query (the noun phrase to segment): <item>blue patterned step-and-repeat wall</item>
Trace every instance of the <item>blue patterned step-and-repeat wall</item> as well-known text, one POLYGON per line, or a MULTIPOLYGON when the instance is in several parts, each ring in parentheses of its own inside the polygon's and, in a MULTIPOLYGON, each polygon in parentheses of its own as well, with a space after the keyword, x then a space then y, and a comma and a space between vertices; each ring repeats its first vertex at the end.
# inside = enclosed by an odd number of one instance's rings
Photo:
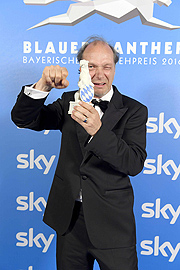
MULTIPOLYGON (((0 270, 55 270, 55 256, 56 236, 54 231, 42 222, 43 213, 57 162, 61 134, 56 131, 50 131, 36 132, 24 129, 19 129, 11 122, 10 113, 22 85, 34 83, 40 78, 45 65, 56 65, 65 66, 69 72, 68 78, 70 83, 66 91, 76 90, 79 77, 76 56, 77 51, 88 36, 95 35, 101 35, 110 42, 120 53, 120 58, 117 64, 114 83, 122 93, 140 101, 148 107, 149 115, 147 126, 147 151, 148 155, 142 172, 138 176, 130 178, 136 195, 134 209, 137 227, 137 246, 139 265, 139 270, 179 270, 180 260, 180 156, 180 55, 180 2, 167 0, 115 0, 73 1, 20 0, 16 1, 10 0, 0 2, 1 15, 0 20, 0 52, 1 56, 0 67, 1 103, 0 108, 1 112, 0 117, 1 121, 0 190, 0 270)), ((47 103, 51 102, 61 96, 64 90, 58 90, 54 89, 47 99, 47 103)), ((96 262, 93 270, 99 269, 96 262)))

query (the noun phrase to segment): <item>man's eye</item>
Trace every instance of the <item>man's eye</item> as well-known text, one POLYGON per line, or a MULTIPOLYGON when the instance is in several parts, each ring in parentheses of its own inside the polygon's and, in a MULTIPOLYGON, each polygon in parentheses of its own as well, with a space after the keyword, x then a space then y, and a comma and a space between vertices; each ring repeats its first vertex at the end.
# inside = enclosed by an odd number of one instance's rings
POLYGON ((110 70, 112 68, 109 66, 105 66, 104 69, 106 70, 110 70))

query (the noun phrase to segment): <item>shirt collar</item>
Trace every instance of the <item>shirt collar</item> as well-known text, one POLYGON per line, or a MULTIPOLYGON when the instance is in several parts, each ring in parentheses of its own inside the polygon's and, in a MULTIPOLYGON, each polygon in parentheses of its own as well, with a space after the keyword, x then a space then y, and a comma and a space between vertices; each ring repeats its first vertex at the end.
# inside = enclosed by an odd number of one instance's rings
POLYGON ((113 88, 111 85, 111 88, 109 92, 102 97, 100 99, 104 101, 109 101, 109 103, 113 95, 113 88))

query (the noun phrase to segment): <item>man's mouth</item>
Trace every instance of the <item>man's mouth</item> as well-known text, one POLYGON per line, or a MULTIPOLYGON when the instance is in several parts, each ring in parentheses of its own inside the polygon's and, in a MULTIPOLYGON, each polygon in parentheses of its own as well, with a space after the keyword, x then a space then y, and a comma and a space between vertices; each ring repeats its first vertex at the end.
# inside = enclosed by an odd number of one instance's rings
POLYGON ((94 83, 95 86, 102 86, 106 84, 107 83, 94 83))

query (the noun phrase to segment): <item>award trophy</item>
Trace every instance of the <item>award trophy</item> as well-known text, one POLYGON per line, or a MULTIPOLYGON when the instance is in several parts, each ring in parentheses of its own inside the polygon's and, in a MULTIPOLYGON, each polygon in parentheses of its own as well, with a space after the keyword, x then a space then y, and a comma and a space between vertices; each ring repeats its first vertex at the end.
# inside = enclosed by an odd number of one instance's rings
POLYGON ((80 60, 80 75, 78 85, 80 90, 75 93, 75 101, 71 101, 69 102, 70 104, 68 114, 71 114, 73 110, 74 106, 78 105, 80 100, 90 103, 94 96, 94 85, 91 81, 91 77, 89 73, 88 62, 89 61, 84 60, 80 60))

